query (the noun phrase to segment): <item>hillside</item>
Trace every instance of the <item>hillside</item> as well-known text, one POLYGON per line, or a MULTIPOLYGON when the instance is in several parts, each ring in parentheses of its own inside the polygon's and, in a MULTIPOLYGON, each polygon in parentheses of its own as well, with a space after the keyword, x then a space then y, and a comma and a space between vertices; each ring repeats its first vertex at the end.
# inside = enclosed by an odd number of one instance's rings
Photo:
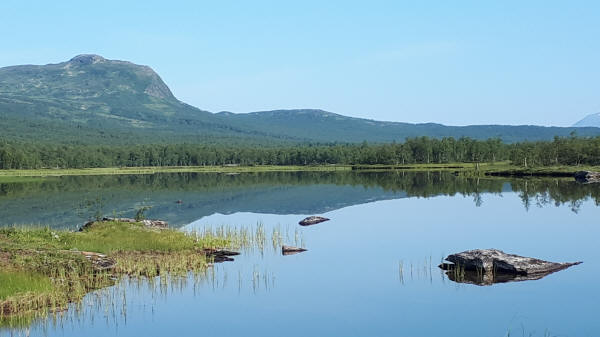
POLYGON ((507 142, 513 142, 525 140, 550 140, 555 136, 569 136, 572 131, 576 131, 579 136, 591 136, 600 135, 600 128, 583 128, 547 127, 528 125, 515 126, 495 125, 447 126, 441 124, 431 123, 416 124, 379 121, 349 117, 320 110, 302 109, 304 110, 282 110, 255 112, 244 114, 236 114, 229 112, 222 112, 217 114, 226 123, 241 128, 251 128, 260 132, 268 132, 272 130, 277 130, 283 134, 296 138, 307 138, 313 141, 322 142, 340 141, 345 142, 360 142, 364 140, 375 142, 400 142, 407 138, 426 136, 435 138, 450 137, 458 138, 467 137, 478 139, 500 138, 507 142))
POLYGON ((591 114, 587 116, 573 125, 575 127, 600 127, 600 113, 594 113, 596 114, 591 114))
POLYGON ((15 66, 0 68, 0 139, 30 142, 97 144, 180 143, 257 144, 287 144, 313 142, 402 142, 406 137, 470 137, 478 139, 498 137, 508 142, 524 140, 547 140, 557 136, 566 136, 576 129, 579 136, 600 135, 600 128, 562 128, 554 127, 489 125, 457 127, 431 123, 417 124, 378 121, 349 117, 320 110, 279 110, 239 114, 224 112, 215 114, 193 107, 178 100, 159 76, 149 67, 123 61, 109 60, 97 55, 79 55, 68 61, 56 64, 15 66))
POLYGON ((19 140, 94 143, 116 143, 206 141, 244 140, 250 138, 266 138, 266 135, 255 135, 244 130, 235 130, 215 119, 212 113, 198 109, 177 100, 163 81, 150 67, 137 65, 129 62, 109 60, 97 55, 79 55, 66 62, 41 66, 29 65, 0 68, 0 106, 2 137, 19 140))

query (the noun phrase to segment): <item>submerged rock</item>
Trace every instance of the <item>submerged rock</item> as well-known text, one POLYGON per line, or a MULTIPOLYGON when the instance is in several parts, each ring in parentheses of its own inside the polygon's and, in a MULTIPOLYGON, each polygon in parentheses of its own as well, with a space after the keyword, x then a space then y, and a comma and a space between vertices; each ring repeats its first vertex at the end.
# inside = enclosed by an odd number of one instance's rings
POLYGON ((208 248, 203 250, 206 256, 209 257, 213 258, 213 262, 217 263, 230 261, 234 261, 235 260, 229 256, 235 256, 241 254, 239 252, 231 251, 220 249, 214 249, 208 248))
POLYGON ((534 280, 539 279, 547 275, 570 267, 583 262, 564 263, 551 262, 529 257, 525 257, 512 254, 508 254, 496 249, 477 249, 449 255, 446 260, 453 263, 443 263, 438 266, 442 269, 447 270, 447 274, 451 280, 458 282, 485 285, 497 283, 516 281, 534 280))
POLYGON ((282 255, 291 255, 307 251, 307 249, 301 248, 300 247, 288 246, 283 245, 282 248, 282 255))
POLYGON ((318 216, 310 216, 300 221, 299 224, 302 226, 308 226, 316 224, 327 221, 331 220, 330 219, 318 216))
POLYGON ((600 172, 584 171, 579 171, 574 174, 574 176, 576 181, 582 183, 586 184, 589 183, 600 183, 600 172))

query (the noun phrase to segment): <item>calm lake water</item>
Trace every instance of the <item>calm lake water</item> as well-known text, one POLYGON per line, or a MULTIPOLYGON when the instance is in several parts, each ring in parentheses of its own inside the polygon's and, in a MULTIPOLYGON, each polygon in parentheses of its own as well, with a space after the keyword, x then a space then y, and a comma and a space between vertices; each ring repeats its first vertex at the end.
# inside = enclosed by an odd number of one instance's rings
MULTIPOLYGON (((77 228, 90 211, 84 200, 101 200, 103 213, 131 216, 140 205, 152 205, 148 217, 164 219, 183 230, 193 231, 220 226, 262 228, 269 238, 275 230, 286 244, 304 246, 309 251, 282 257, 279 244, 244 250, 234 261, 216 265, 205 274, 182 280, 125 280, 114 287, 92 293, 59 320, 40 320, 21 333, 35 336, 151 336, 192 335, 221 336, 529 336, 600 336, 600 248, 600 186, 580 185, 568 179, 467 179, 447 173, 368 173, 326 173, 198 174, 167 174, 140 176, 68 177, 0 183, 0 225, 25 224, 47 224, 57 228, 77 228), (474 248, 496 248, 512 253, 555 261, 585 261, 581 265, 532 281, 502 283, 485 286, 453 282, 437 266, 446 255, 474 248), (332 220, 309 227, 300 227, 297 222, 307 215, 324 215, 332 220)), ((4 329, 0 334, 16 333, 4 329)))

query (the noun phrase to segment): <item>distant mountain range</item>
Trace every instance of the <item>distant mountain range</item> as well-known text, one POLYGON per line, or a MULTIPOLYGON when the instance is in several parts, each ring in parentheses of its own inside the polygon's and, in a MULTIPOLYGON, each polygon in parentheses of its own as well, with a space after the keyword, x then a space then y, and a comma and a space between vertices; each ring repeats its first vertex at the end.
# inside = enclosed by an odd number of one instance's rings
POLYGON ((575 127, 600 127, 600 113, 594 113, 596 114, 591 114, 587 116, 573 125, 575 127))
POLYGON ((179 101, 152 68, 123 61, 109 60, 97 55, 79 55, 66 62, 44 65, 25 65, 0 68, 0 139, 36 142, 97 144, 170 143, 182 142, 203 143, 281 144, 347 142, 400 142, 409 137, 425 136, 434 137, 469 137, 479 139, 498 137, 508 142, 527 140, 546 140, 558 136, 567 136, 575 129, 580 136, 600 136, 600 127, 557 127, 492 125, 452 126, 431 123, 417 124, 378 121, 349 117, 320 110, 279 110, 239 114, 228 112, 210 113, 179 101))

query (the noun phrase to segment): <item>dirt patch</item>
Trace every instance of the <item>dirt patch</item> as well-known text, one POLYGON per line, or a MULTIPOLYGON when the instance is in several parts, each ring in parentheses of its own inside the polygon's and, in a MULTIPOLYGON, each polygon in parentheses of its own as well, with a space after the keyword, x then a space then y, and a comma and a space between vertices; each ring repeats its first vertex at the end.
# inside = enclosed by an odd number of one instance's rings
POLYGON ((8 268, 11 264, 10 262, 11 258, 11 254, 7 252, 1 251, 0 252, 0 269, 4 270, 4 269, 8 268))

